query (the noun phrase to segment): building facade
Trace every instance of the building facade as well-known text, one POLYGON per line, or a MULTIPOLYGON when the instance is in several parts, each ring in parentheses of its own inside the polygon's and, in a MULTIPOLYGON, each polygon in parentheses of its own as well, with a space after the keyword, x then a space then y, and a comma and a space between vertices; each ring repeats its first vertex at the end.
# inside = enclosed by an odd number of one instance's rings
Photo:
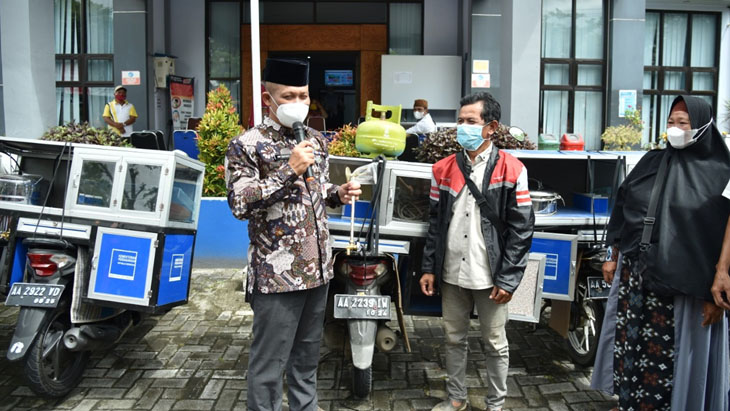
MULTIPOLYGON (((588 149, 600 149, 600 136, 605 127, 623 123, 626 109, 639 109, 645 125, 643 143, 651 142, 663 131, 669 103, 677 94, 694 94, 706 99, 714 106, 720 128, 730 129, 727 106, 730 96, 730 0, 390 0, 370 1, 326 0, 290 1, 260 0, 260 60, 270 56, 294 56, 311 60, 311 95, 328 112, 327 129, 359 120, 369 99, 382 104, 381 97, 381 60, 383 55, 458 56, 462 61, 460 94, 481 90, 492 92, 503 105, 503 122, 523 128, 534 141, 541 132, 558 136, 569 132, 583 135, 588 149)), ((128 86, 128 97, 140 115, 134 129, 172 130, 168 91, 155 85, 155 55, 175 56, 175 74, 195 78, 194 117, 203 116, 206 92, 224 83, 231 91, 245 126, 249 122, 255 87, 251 83, 251 20, 249 0, 32 0, 0 3, 0 135, 37 138, 50 127, 70 121, 86 121, 102 127, 101 113, 123 71, 139 72, 139 85, 128 86)), ((454 110, 434 110, 437 122, 453 123, 454 110)))

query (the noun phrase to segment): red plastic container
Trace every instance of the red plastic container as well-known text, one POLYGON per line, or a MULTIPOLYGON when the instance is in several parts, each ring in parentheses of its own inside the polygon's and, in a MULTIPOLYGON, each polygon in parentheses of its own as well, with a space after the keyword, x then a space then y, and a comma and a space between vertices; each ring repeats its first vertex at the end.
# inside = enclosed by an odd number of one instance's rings
POLYGON ((564 150, 583 151, 585 146, 583 137, 579 134, 566 134, 568 133, 562 135, 560 142, 560 150, 564 150))

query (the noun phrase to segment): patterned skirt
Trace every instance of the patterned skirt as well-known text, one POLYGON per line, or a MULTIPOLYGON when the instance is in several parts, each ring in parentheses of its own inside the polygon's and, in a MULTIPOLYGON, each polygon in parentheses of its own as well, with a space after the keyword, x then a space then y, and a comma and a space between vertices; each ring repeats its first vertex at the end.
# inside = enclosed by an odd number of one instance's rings
POLYGON ((619 409, 624 410, 667 410, 671 408, 671 404, 675 349, 674 297, 664 297, 643 289, 640 275, 632 273, 630 261, 624 258, 619 287, 614 359, 614 391, 619 397, 619 409))

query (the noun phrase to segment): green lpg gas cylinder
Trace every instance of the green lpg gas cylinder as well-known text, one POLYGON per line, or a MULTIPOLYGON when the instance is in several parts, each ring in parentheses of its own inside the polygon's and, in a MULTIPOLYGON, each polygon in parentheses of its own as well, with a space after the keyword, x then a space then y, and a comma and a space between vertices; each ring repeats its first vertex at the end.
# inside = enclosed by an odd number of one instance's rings
POLYGON ((365 121, 358 125, 355 139, 356 149, 360 152, 372 157, 382 154, 389 157, 396 157, 403 153, 405 146, 406 133, 404 128, 398 123, 401 115, 401 106, 391 106, 377 105, 368 100, 365 121), (380 112, 380 118, 375 118, 372 114, 373 110, 380 112), (390 117, 386 116, 390 111, 390 117))

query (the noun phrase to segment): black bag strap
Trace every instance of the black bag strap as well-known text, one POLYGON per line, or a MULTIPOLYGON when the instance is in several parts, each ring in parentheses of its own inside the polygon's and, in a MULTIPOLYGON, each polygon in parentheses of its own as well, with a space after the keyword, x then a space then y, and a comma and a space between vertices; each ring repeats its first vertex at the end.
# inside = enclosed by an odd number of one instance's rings
POLYGON ((464 178, 468 188, 475 199, 480 209, 482 215, 489 219, 489 220, 498 230, 501 242, 501 236, 504 230, 504 224, 493 211, 485 197, 476 185, 471 179, 466 169, 463 150, 456 153, 456 162, 464 178))
POLYGON ((645 250, 649 245, 651 241, 652 233, 655 222, 656 209, 658 205, 659 195, 663 188, 668 162, 670 158, 670 152, 665 152, 658 170, 655 182, 652 188, 651 195, 646 217, 644 219, 644 225, 640 245, 640 250, 645 250))

